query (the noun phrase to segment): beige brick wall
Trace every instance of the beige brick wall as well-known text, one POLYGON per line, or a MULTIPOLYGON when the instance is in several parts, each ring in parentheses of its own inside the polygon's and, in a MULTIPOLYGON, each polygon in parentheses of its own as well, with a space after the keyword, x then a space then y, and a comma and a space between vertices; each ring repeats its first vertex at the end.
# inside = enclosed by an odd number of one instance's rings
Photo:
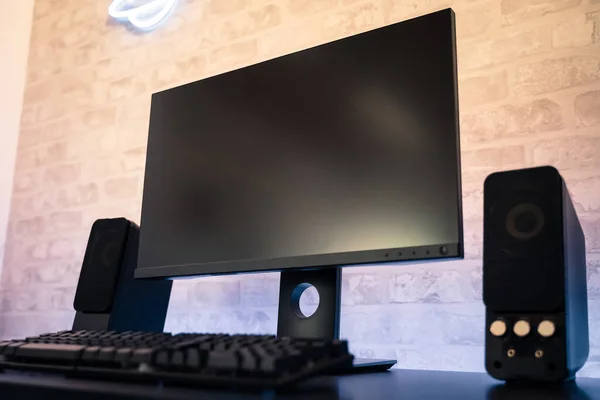
MULTIPOLYGON (((481 370, 483 327, 481 294, 482 182, 486 174, 496 170, 550 164, 560 167, 572 192, 587 238, 589 256, 592 356, 586 375, 600 375, 600 226, 600 1, 588 0, 183 0, 168 23, 151 33, 138 34, 107 20, 108 0, 36 0, 35 11, 4 272, 2 276, 0 335, 5 337, 25 335, 70 327, 72 298, 90 225, 97 218, 123 215, 139 222, 150 93, 450 6, 457 12, 459 78, 463 159, 466 261, 415 267, 399 266, 349 270, 344 275, 343 334, 352 340, 354 352, 363 356, 396 356, 404 367, 481 370)), ((259 276, 210 278, 175 284, 168 325, 170 329, 274 331, 277 288, 276 273, 259 276)))
POLYGON ((1 123, 0 128, 0 276, 2 271, 11 197, 13 185, 14 168, 17 150, 17 143, 20 131, 20 119, 22 108, 22 102, 26 79, 26 69, 33 16, 34 0, 24 0, 17 2, 3 2, 0 6, 0 52, 3 56, 0 66, 0 117, 1 123))

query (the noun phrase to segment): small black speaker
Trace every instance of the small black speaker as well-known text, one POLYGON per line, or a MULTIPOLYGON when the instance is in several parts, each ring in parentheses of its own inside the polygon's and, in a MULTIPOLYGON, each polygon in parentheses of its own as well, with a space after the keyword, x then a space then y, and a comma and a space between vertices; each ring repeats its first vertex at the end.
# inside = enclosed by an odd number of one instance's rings
POLYGON ((558 171, 551 166, 492 173, 485 181, 484 192, 483 298, 486 308, 485 366, 491 377, 503 380, 562 381, 572 378, 586 361, 589 353, 585 241, 583 232, 564 181, 558 171))
POLYGON ((75 295, 74 306, 76 313, 73 330, 96 330, 161 332, 164 326, 171 290, 172 280, 134 280, 134 272, 136 267, 139 238, 139 227, 134 223, 124 218, 96 220, 92 226, 75 295))

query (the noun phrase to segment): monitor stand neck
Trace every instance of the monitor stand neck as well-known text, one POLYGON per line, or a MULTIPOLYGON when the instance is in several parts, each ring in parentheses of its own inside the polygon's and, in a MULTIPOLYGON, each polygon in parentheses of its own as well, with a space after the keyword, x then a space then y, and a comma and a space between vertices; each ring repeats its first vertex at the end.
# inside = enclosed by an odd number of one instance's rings
POLYGON ((341 268, 335 267, 328 267, 306 270, 286 270, 281 272, 279 298, 278 322, 277 333, 279 337, 287 336, 294 337, 339 339, 341 292, 341 268), (319 305, 313 315, 306 317, 300 309, 300 294, 311 285, 314 286, 319 295, 319 305))
MULTIPOLYGON (((281 273, 280 285, 277 336, 282 337, 286 336, 299 338, 315 338, 338 339, 340 327, 341 284, 342 280, 340 267, 328 267, 308 270, 286 270, 281 273), (315 287, 319 295, 319 305, 315 312, 309 317, 305 317, 300 308, 300 297, 303 291, 311 285, 315 287)), ((335 374, 361 373, 385 371, 395 364, 397 360, 365 359, 355 359, 353 367, 331 372, 335 374)))

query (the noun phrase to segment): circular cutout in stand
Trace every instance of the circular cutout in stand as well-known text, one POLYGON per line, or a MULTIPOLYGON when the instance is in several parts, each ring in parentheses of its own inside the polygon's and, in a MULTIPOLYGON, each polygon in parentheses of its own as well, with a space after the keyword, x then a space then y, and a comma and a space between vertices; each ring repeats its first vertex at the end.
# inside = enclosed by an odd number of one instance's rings
POLYGON ((291 308, 295 315, 300 318, 309 318, 317 311, 319 304, 319 294, 316 288, 309 283, 301 283, 293 291, 291 297, 291 308))

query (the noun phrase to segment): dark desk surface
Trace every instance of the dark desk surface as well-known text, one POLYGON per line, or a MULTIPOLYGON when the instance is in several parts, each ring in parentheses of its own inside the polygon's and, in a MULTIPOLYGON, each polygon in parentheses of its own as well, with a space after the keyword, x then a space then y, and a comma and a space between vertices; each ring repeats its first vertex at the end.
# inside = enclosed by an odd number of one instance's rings
POLYGON ((16 399, 22 400, 37 399, 49 400, 58 399, 64 400, 77 399, 91 400, 104 399, 179 399, 210 400, 248 399, 275 400, 282 399, 335 400, 339 399, 358 400, 398 399, 415 400, 443 399, 448 400, 491 399, 495 400, 506 399, 516 400, 555 399, 600 399, 600 379, 581 378, 575 383, 554 387, 509 386, 495 381, 486 375, 476 373, 401 370, 393 370, 388 372, 337 377, 324 377, 318 378, 297 387, 293 392, 278 394, 268 392, 248 394, 233 392, 166 387, 151 385, 137 385, 111 382, 79 380, 48 376, 31 376, 0 373, 0 396, 1 400, 16 399))

